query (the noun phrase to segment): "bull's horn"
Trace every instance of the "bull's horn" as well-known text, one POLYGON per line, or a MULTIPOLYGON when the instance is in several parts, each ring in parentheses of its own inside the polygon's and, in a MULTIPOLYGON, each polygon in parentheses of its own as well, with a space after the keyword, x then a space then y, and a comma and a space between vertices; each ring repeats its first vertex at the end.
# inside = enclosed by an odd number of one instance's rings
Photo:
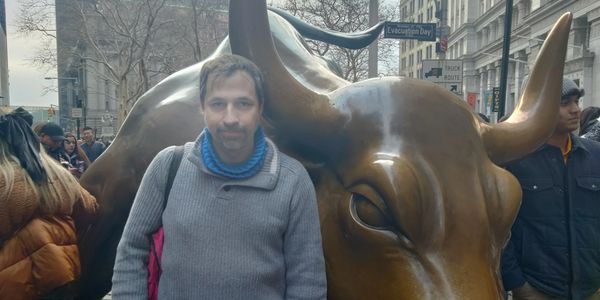
POLYGON ((517 107, 510 117, 504 122, 492 125, 481 124, 481 132, 483 141, 489 156, 495 163, 500 164, 517 159, 537 149, 552 135, 556 125, 561 94, 562 79, 568 39, 572 18, 572 13, 565 13, 557 22, 548 35, 540 51, 523 94, 517 107))
POLYGON ((243 56, 253 61, 263 72, 265 79, 266 91, 265 118, 298 139, 305 139, 304 141, 314 146, 321 142, 318 137, 334 136, 343 119, 342 115, 330 104, 328 96, 314 92, 304 86, 290 74, 282 62, 275 48, 269 26, 266 4, 264 0, 231 0, 229 14, 229 34, 232 53, 243 56), (311 138, 307 138, 310 134, 311 138))
POLYGON ((385 22, 380 22, 368 29, 364 31, 348 33, 340 32, 319 28, 308 23, 292 15, 281 9, 273 7, 269 7, 269 10, 280 16, 290 23, 303 37, 310 39, 321 41, 338 46, 350 49, 361 49, 367 47, 378 38, 385 25, 385 22))

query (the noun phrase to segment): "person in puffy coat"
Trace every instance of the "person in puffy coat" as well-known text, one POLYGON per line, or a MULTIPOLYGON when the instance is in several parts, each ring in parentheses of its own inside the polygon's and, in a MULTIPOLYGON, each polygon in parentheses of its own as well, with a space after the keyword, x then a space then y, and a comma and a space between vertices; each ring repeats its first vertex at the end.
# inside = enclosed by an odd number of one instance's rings
POLYGON ((88 218, 96 211, 97 205, 95 198, 80 186, 75 178, 64 168, 48 156, 40 146, 39 140, 31 128, 32 116, 21 107, 8 114, 0 115, 0 299, 67 299, 71 297, 69 287, 80 275, 80 266, 76 235, 75 221, 78 217, 88 218))

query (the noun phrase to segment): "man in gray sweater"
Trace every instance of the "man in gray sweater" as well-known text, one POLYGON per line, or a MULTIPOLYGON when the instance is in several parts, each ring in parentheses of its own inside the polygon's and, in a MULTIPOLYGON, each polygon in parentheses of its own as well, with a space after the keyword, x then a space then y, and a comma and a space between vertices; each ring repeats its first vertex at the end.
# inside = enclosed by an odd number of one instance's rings
POLYGON ((172 186, 166 208, 162 208, 168 170, 175 147, 166 148, 157 155, 147 169, 136 196, 119 245, 114 270, 112 295, 113 299, 148 299, 147 271, 150 237, 162 224, 165 234, 161 265, 162 269, 158 291, 158 299, 326 299, 326 278, 315 192, 308 174, 299 162, 278 151, 277 147, 265 136, 259 124, 264 102, 262 74, 253 63, 239 56, 225 55, 214 59, 203 66, 200 76, 200 96, 206 127, 196 141, 185 144, 183 157, 172 186))

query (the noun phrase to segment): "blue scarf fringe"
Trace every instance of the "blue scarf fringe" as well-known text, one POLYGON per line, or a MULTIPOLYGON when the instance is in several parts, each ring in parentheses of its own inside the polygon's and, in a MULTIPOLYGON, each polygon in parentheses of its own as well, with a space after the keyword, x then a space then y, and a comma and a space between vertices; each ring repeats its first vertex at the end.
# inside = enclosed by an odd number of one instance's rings
POLYGON ((228 164, 222 161, 215 152, 212 142, 212 137, 207 128, 204 129, 202 138, 200 142, 200 150, 203 161, 208 170, 218 175, 232 179, 246 179, 251 177, 258 173, 261 169, 266 155, 267 145, 265 136, 263 131, 260 127, 255 131, 254 142, 254 153, 245 163, 237 165, 228 164))

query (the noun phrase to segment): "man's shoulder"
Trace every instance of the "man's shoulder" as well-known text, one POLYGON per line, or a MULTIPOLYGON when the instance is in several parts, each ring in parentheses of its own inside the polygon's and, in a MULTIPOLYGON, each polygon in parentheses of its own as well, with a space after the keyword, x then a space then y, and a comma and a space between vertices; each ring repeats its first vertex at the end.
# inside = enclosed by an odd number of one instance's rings
POLYGON ((529 162, 535 161, 541 159, 545 159, 545 157, 543 154, 544 151, 548 149, 544 146, 535 151, 524 156, 520 158, 507 163, 503 166, 509 169, 516 166, 526 164, 529 162))
POLYGON ((93 147, 104 148, 105 146, 105 144, 101 142, 97 141, 95 141, 93 145, 93 147))
MULTIPOLYGON (((282 172, 286 173, 290 173, 298 175, 302 175, 307 174, 307 172, 303 165, 297 160, 294 158, 278 150, 277 151, 279 158, 280 156, 281 168, 282 172)), ((285 177, 285 174, 281 174, 284 175, 285 177)))

